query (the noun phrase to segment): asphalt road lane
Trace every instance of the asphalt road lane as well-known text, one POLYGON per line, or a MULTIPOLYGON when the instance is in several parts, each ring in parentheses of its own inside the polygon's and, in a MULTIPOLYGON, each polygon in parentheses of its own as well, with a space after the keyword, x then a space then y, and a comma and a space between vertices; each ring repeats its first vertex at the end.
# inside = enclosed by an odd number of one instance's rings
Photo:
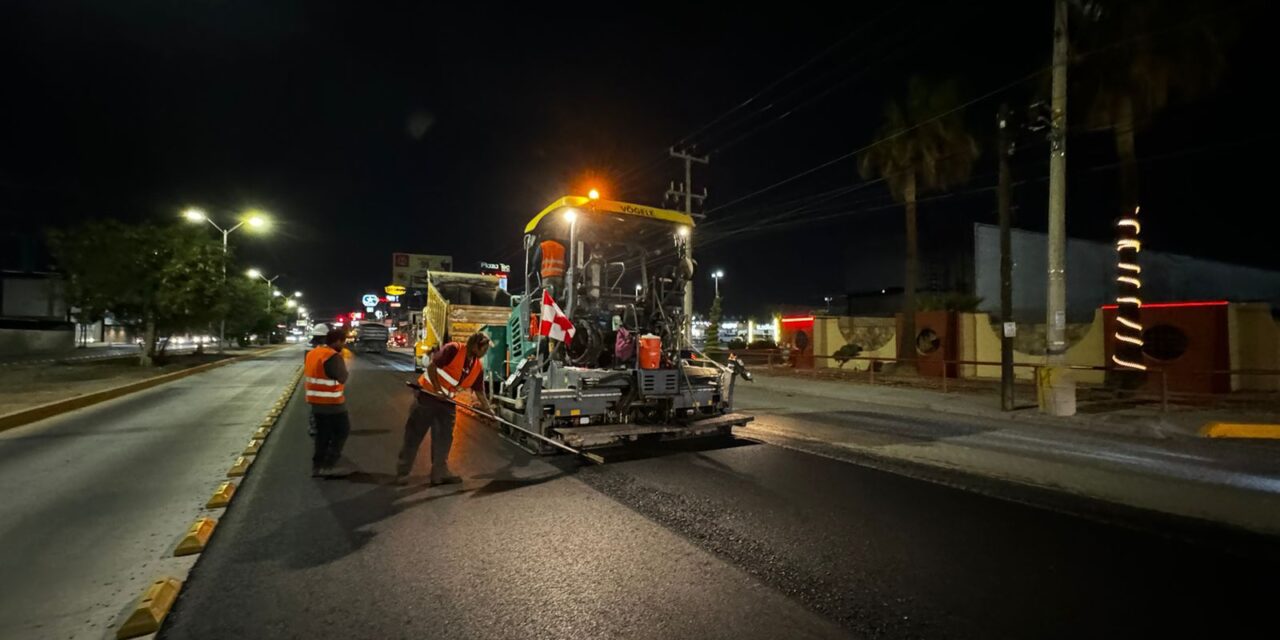
POLYGON ((310 479, 305 403, 296 394, 194 571, 161 635, 165 638, 388 638, 845 637, 839 627, 677 535, 573 479, 578 463, 566 458, 536 459, 504 441, 489 427, 464 421, 455 437, 453 468, 468 479, 461 485, 431 488, 420 483, 429 469, 425 442, 416 467, 419 483, 406 488, 388 486, 411 397, 402 382, 413 374, 400 356, 362 355, 354 361, 348 395, 354 429, 345 454, 364 472, 345 481, 310 479))
POLYGON ((0 433, 0 582, 0 638, 100 638, 112 631, 118 615, 138 597, 146 586, 161 575, 186 573, 195 558, 171 558, 173 546, 193 521, 298 364, 301 350, 290 349, 264 357, 235 363, 94 406, 0 433))
MULTIPOLYGON (((346 481, 309 479, 305 405, 296 397, 184 591, 162 635, 167 638, 264 637, 332 638, 719 637, 1127 637, 1160 635, 1265 636, 1278 565, 1271 545, 1225 532, 1190 543, 1178 537, 1177 523, 1156 516, 1119 526, 786 449, 741 441, 661 446, 611 455, 609 465, 583 468, 567 457, 534 458, 516 449, 483 424, 465 423, 455 441, 455 469, 468 478, 461 487, 386 487, 410 399, 401 382, 413 374, 396 355, 358 358, 349 392, 355 429, 347 451, 364 473, 346 481)), ((416 472, 427 473, 424 445, 416 472)))

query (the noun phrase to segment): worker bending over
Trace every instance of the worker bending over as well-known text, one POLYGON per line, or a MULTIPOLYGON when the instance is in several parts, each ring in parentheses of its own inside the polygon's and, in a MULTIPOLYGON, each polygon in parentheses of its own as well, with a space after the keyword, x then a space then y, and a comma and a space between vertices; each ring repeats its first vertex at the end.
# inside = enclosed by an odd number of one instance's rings
POLYGON ((405 485, 420 446, 429 429, 432 433, 430 484, 444 484, 461 482, 461 478, 450 473, 447 463, 456 421, 455 405, 451 401, 459 391, 470 390, 475 398, 473 405, 487 413, 493 413, 483 389, 483 366, 481 360, 489 348, 490 340, 486 334, 478 332, 470 336, 465 344, 452 342, 442 347, 428 363, 418 382, 420 389, 405 426, 404 441, 398 459, 396 482, 405 485))

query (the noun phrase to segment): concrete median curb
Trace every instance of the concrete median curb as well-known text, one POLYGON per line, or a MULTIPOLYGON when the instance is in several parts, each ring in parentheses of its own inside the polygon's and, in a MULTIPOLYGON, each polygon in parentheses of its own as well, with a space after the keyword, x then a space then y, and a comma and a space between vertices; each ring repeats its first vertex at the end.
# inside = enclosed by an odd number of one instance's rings
POLYGON ((1205 425, 1201 430, 1200 435, 1207 438, 1254 439, 1266 439, 1271 440, 1280 439, 1280 424, 1254 423, 1211 422, 1205 425))
POLYGON ((127 395, 199 373, 240 361, 257 357, 280 350, 289 345, 283 345, 258 350, 252 353, 232 357, 149 378, 107 389, 45 404, 0 416, 0 432, 127 395))
POLYGON ((205 517, 197 519, 175 548, 174 556, 178 557, 200 553, 204 550, 217 525, 217 521, 211 518, 205 517))
POLYGON ((163 578, 151 584, 116 634, 117 640, 123 640, 156 632, 172 607, 182 586, 182 582, 174 578, 163 578))

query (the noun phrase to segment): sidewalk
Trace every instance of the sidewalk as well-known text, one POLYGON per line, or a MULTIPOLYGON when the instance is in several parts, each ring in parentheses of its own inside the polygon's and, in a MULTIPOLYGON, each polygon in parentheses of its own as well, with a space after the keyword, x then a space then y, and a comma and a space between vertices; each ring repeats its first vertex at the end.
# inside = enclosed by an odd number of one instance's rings
POLYGON ((1037 408, 1023 401, 1015 411, 1005 412, 1000 409, 998 395, 963 389, 946 393, 939 390, 905 386, 875 385, 860 382, 817 379, 801 374, 754 373, 757 385, 765 385, 776 390, 812 396, 846 400, 852 402, 922 410, 1010 423, 1073 428, 1111 434, 1162 439, 1180 437, 1199 437, 1200 428, 1208 422, 1280 422, 1280 411, 1247 411, 1171 405, 1168 412, 1161 412, 1158 405, 1142 405, 1101 411, 1095 406, 1081 407, 1081 412, 1071 417, 1055 417, 1042 414, 1037 408))
POLYGON ((131 348, 129 353, 114 355, 94 349, 96 356, 83 356, 72 359, 24 361, 4 364, 0 371, 0 416, 68 398, 79 396, 216 361, 253 352, 259 349, 228 349, 224 355, 209 351, 202 355, 189 353, 173 354, 164 365, 147 368, 139 367, 136 361, 137 348, 131 348))
POLYGON ((1162 415, 1156 406, 1065 418, 1044 417, 1033 408, 1004 413, 991 396, 904 387, 876 386, 787 375, 757 374, 755 382, 738 384, 734 409, 756 416, 755 421, 737 431, 744 437, 1001 497, 1007 486, 1033 487, 1042 491, 1041 505, 1079 513, 1075 507, 1054 504, 1074 497, 1217 523, 1271 535, 1280 535, 1280 448, 1274 440, 1223 440, 1198 437, 1195 432, 1204 421, 1222 419, 1263 419, 1275 416, 1231 414, 1204 410, 1181 410, 1162 415))

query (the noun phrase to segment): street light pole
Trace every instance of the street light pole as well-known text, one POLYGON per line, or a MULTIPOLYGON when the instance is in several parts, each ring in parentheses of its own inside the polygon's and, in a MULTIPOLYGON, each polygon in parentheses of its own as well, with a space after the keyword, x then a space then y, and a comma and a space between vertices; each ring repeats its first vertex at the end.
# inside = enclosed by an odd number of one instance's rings
MULTIPOLYGON (((224 229, 217 224, 203 211, 199 209, 192 208, 186 210, 183 215, 192 222, 206 221, 222 234, 222 284, 225 290, 227 279, 227 269, 229 246, 229 235, 243 226, 247 223, 252 227, 261 227, 264 223, 263 218, 256 214, 242 220, 228 229, 224 229)), ((225 336, 226 314, 224 313, 220 319, 218 351, 223 354, 225 347, 225 336)))
POLYGON ((718 285, 720 280, 724 275, 722 271, 717 271, 712 274, 715 286, 714 290, 716 299, 720 297, 718 285))

